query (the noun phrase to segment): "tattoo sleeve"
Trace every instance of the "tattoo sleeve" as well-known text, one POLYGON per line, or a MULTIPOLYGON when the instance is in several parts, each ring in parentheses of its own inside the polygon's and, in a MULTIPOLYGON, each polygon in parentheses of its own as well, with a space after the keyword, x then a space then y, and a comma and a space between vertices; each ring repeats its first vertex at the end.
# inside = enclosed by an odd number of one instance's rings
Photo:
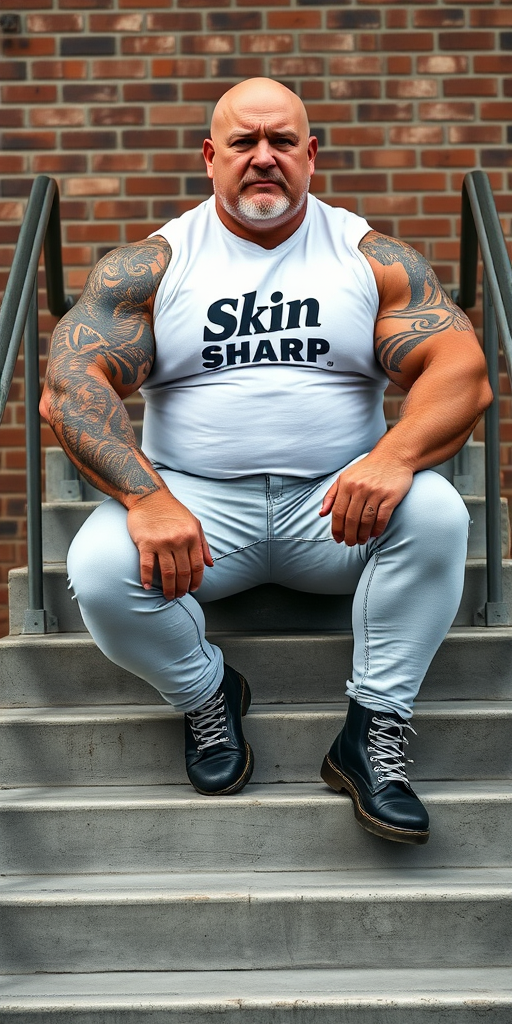
POLYGON ((359 247, 364 255, 372 258, 382 266, 389 266, 399 263, 406 272, 410 294, 409 302, 401 308, 392 309, 379 316, 376 327, 376 356, 386 372, 399 374, 403 359, 422 342, 451 328, 456 331, 473 330, 467 316, 452 301, 442 288, 428 261, 405 242, 372 232, 361 241, 359 247))
POLYGON ((150 371, 154 356, 154 338, 152 328, 152 306, 155 294, 171 259, 171 248, 163 238, 153 238, 114 251, 99 262, 90 275, 80 300, 57 325, 52 340, 42 410, 65 449, 87 480, 112 496, 143 495, 158 489, 158 478, 150 463, 137 446, 132 426, 122 400, 140 387, 150 371))

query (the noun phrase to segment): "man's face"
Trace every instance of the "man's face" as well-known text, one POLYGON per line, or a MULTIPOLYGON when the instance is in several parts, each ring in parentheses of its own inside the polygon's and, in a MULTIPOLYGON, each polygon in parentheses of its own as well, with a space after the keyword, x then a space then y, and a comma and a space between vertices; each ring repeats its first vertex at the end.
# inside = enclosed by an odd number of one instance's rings
POLYGON ((295 221, 304 215, 306 198, 317 149, 317 139, 308 136, 307 118, 298 100, 287 90, 253 91, 219 106, 212 128, 212 139, 206 140, 203 147, 208 176, 213 179, 218 211, 224 223, 238 234, 250 238, 288 225, 295 231, 295 221))

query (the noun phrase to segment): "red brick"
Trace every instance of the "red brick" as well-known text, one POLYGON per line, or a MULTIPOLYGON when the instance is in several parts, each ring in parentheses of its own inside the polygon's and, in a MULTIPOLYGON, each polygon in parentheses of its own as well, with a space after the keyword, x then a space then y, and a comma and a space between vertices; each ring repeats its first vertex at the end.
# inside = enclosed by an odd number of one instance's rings
POLYGON ((492 50, 495 44, 494 33, 490 32, 443 32, 439 33, 439 45, 442 50, 483 50, 487 49, 492 50))
POLYGON ((448 140, 450 144, 485 143, 498 143, 502 141, 501 134, 501 127, 490 125, 462 125, 460 126, 450 126, 448 130, 448 140))
POLYGON ((61 154, 45 153, 32 156, 32 168, 35 173, 57 174, 80 173, 85 173, 87 169, 87 156, 84 154, 61 154))
POLYGON ((25 126, 25 119, 24 110, 17 108, 10 108, 8 109, 0 107, 0 126, 11 128, 20 128, 25 126))
POLYGON ((278 78, 283 76, 298 75, 296 76, 320 75, 324 75, 324 62, 323 58, 315 57, 300 57, 280 58, 274 57, 270 59, 270 72, 272 76, 278 78))
POLYGON ((201 31, 202 27, 202 15, 199 13, 185 13, 168 12, 164 13, 148 13, 147 18, 147 30, 152 31, 176 32, 181 31, 201 31))
POLYGON ((0 80, 25 80, 27 77, 27 67, 25 62, 10 60, 12 61, 4 61, 0 61, 0 80))
POLYGON ((153 213, 156 218, 161 218, 158 225, 162 226, 163 218, 170 219, 178 217, 189 210, 197 206, 197 200, 181 199, 175 200, 165 200, 155 201, 153 205, 153 213))
POLYGON ((422 28, 455 27, 463 27, 465 23, 465 15, 463 10, 454 8, 421 10, 413 11, 413 23, 415 27, 422 28))
POLYGON ((352 151, 332 150, 321 149, 318 154, 315 163, 317 170, 340 169, 353 169, 355 162, 354 154, 352 151))
POLYGON ((459 79, 448 79, 443 82, 443 92, 445 96, 496 96, 498 89, 498 80, 490 78, 477 78, 471 75, 471 77, 459 79))
POLYGON ((479 27, 507 27, 512 26, 512 9, 510 7, 502 9, 492 9, 472 10, 470 13, 470 22, 472 26, 479 27))
POLYGON ((206 62, 198 58, 183 58, 179 59, 156 59, 152 61, 152 77, 157 78, 165 78, 184 77, 199 78, 204 76, 206 69, 206 62))
POLYGON ((331 75, 364 75, 381 74, 383 69, 382 58, 378 56, 356 55, 351 55, 347 56, 337 56, 330 59, 329 66, 329 71, 331 75))
POLYGON ((467 102, 451 103, 440 102, 436 103, 423 103, 419 104, 419 115, 421 119, 446 121, 453 120, 474 120, 475 116, 475 104, 467 102))
POLYGON ((86 220, 88 216, 89 211, 87 202, 83 201, 65 199, 61 201, 61 216, 63 220, 86 220))
POLYGON ((100 131, 84 130, 85 131, 66 132, 62 132, 61 139, 62 148, 67 149, 77 149, 81 150, 92 149, 112 149, 116 148, 117 140, 115 132, 104 132, 100 131))
POLYGON ((480 110, 481 118, 484 120, 501 120, 499 121, 510 120, 512 117, 512 102, 505 101, 501 102, 482 102, 480 110))
POLYGON ((315 81, 309 80, 307 81, 302 81, 300 84, 299 94, 303 100, 312 99, 324 99, 325 93, 324 83, 321 81, 315 81))
POLYGON ((53 127, 74 126, 79 126, 84 124, 85 118, 85 112, 83 108, 67 108, 63 106, 57 106, 46 108, 36 108, 30 112, 30 123, 36 127, 55 126, 53 127))
POLYGON ((65 286, 66 290, 75 291, 82 291, 89 275, 89 270, 68 270, 65 274, 65 286))
POLYGON ((504 79, 503 82, 503 92, 505 96, 512 96, 512 79, 504 79))
POLYGON ((468 58, 458 55, 433 55, 428 57, 424 56, 418 57, 417 64, 417 69, 419 74, 465 74, 468 70, 468 58))
POLYGON ((176 49, 176 41, 174 35, 162 35, 158 36, 129 36, 121 40, 121 52, 124 54, 165 54, 174 53, 176 49))
POLYGON ((89 18, 90 29, 92 32, 111 33, 142 32, 143 24, 143 15, 138 13, 121 14, 115 13, 110 14, 91 14, 89 18))
POLYGON ((204 159, 201 152, 182 152, 154 154, 153 159, 153 169, 156 171, 201 171, 205 169, 204 159))
POLYGON ((364 104, 358 104, 357 110, 357 114, 359 122, 374 121, 412 120, 413 115, 413 105, 410 103, 403 102, 401 103, 386 103, 364 104))
POLYGON ((333 144, 344 146, 369 146, 384 145, 385 135, 384 129, 372 126, 365 127, 361 127, 353 125, 349 127, 331 128, 331 139, 333 144))
POLYGON ((14 220, 19 221, 23 217, 24 209, 24 204, 20 202, 12 202, 6 201, 4 202, 0 201, 0 219, 5 220, 14 220))
POLYGON ((117 79, 132 78, 143 78, 146 74, 146 62, 143 60, 109 59, 111 60, 96 60, 92 61, 92 72, 93 78, 113 78, 117 79))
POLYGON ((156 177, 149 175, 143 177, 131 178, 126 178, 126 195, 174 195, 180 193, 180 183, 178 178, 168 177, 156 177))
POLYGON ((146 171, 148 164, 148 159, 146 155, 141 153, 133 153, 125 152, 121 153, 92 154, 92 172, 125 172, 146 171))
POLYGON ((475 55, 474 60, 474 72, 477 74, 481 73, 486 74, 508 74, 512 73, 512 54, 499 54, 495 53, 492 55, 475 55))
MULTIPOLYGON (((303 11, 294 10, 290 11, 267 12, 267 25, 268 29, 279 30, 286 29, 290 30, 295 29, 316 29, 321 28, 322 23, 320 11, 309 10, 303 11)), ((328 23, 328 27, 335 27, 329 25, 328 23)))
POLYGON ((84 16, 76 14, 34 14, 27 16, 26 23, 27 31, 31 33, 44 33, 81 32, 84 28, 84 16))
POLYGON ((177 100, 178 88, 176 84, 169 82, 148 82, 146 83, 136 82, 123 85, 123 97, 125 101, 136 101, 140 103, 147 102, 168 102, 177 100))
POLYGON ((383 33, 380 38, 381 46, 383 50, 396 51, 431 51, 433 48, 434 38, 432 33, 423 32, 400 32, 391 34, 383 33))
POLYGON ((401 55, 387 57, 387 68, 388 74, 393 75, 397 74, 406 75, 410 75, 412 70, 412 61, 410 57, 401 55))
POLYGON ((201 53, 231 53, 234 49, 234 37, 231 35, 211 35, 184 35, 181 39, 181 52, 186 54, 201 53))
MULTIPOLYGON (((165 223, 162 217, 157 220, 153 220, 148 222, 131 224, 126 225, 125 230, 126 242, 136 242, 148 237, 153 232, 157 230, 165 223)), ((196 200, 188 203, 188 210, 198 205, 196 200)))
POLYGON ((240 48, 242 53, 271 53, 288 52, 293 49, 293 37, 288 34, 250 34, 242 36, 240 40, 240 48))
POLYGON ((427 79, 408 79, 392 81, 388 81, 386 85, 386 94, 389 98, 396 99, 435 97, 437 96, 438 85, 437 80, 431 78, 427 79))
POLYGON ((169 129, 154 129, 125 130, 122 134, 122 146, 129 149, 134 148, 154 149, 169 148, 176 147, 178 139, 177 131, 169 129))
POLYGON ((202 124, 206 122, 206 107, 199 105, 163 105, 152 108, 150 112, 150 123, 155 125, 170 124, 202 124))
POLYGON ((92 108, 90 112, 91 124, 95 126, 130 125, 141 125, 145 123, 145 112, 143 107, 127 106, 116 104, 108 107, 92 108))
POLYGON ((23 173, 26 165, 26 159, 24 156, 11 154, 0 154, 0 173, 23 173))
POLYGON ((330 83, 329 89, 331 97, 339 99, 344 98, 348 99, 353 98, 376 99, 380 99, 381 93, 381 83, 376 79, 365 80, 357 79, 341 79, 330 83))
POLYGON ((102 178, 97 178, 90 176, 82 178, 74 178, 68 179, 65 183, 64 194, 68 196, 87 196, 110 195, 118 195, 120 192, 120 179, 108 177, 102 178))
POLYGON ((319 33, 304 33, 299 36, 299 43, 301 51, 308 52, 343 51, 353 51, 355 48, 355 39, 353 34, 335 32, 319 33))
POLYGON ((307 103, 306 108, 310 122, 317 122, 351 121, 351 106, 348 104, 332 103, 307 103))
POLYGON ((508 147, 500 149, 486 149, 480 151, 481 167, 512 167, 512 148, 508 147))
POLYGON ((381 36, 377 33, 358 33, 358 47, 361 52, 369 52, 379 50, 381 47, 381 36))
POLYGON ((261 29, 262 25, 262 16, 260 12, 256 11, 224 11, 220 12, 211 12, 207 14, 206 20, 207 30, 213 32, 251 31, 261 29))
POLYGON ((404 29, 408 27, 408 11, 404 9, 394 9, 386 12, 385 22, 386 20, 386 28, 391 29, 404 29))
POLYGON ((76 266, 83 265, 90 267, 92 262, 92 251, 90 246, 74 246, 64 245, 62 252, 64 265, 67 266, 71 264, 76 266))
POLYGON ((399 221, 399 235, 404 238, 410 238, 439 237, 451 235, 451 223, 449 219, 431 217, 433 218, 404 218, 399 221))
POLYGON ((6 85, 2 86, 2 102, 6 104, 11 103, 21 103, 25 104, 36 103, 48 103, 55 102, 57 97, 57 91, 56 86, 50 85, 38 85, 29 84, 25 85, 6 85))
POLYGON ((56 145, 56 136, 54 132, 20 132, 13 133, 5 132, 2 137, 2 148, 7 150, 55 149, 56 145))
POLYGON ((433 191, 444 191, 446 188, 446 175, 441 173, 412 172, 402 174, 398 173, 393 175, 393 189, 399 192, 416 191, 414 192, 433 191))
POLYGON ((55 40, 52 38, 31 38, 24 36, 9 36, 2 39, 2 51, 7 58, 48 56, 55 54, 55 40))
POLYGON ((55 61, 35 61, 32 65, 32 77, 36 79, 40 78, 44 79, 48 78, 53 79, 83 79, 87 77, 87 62, 83 60, 57 60, 55 61))
POLYGON ((404 196, 390 195, 386 196, 378 195, 363 198, 363 208, 365 215, 383 214, 394 215, 413 215, 417 213, 418 201, 415 196, 404 196))
POLYGON ((98 243, 102 242, 113 243, 120 241, 120 225, 115 223, 111 224, 97 223, 89 224, 71 224, 66 226, 65 231, 66 237, 69 242, 83 242, 98 243))
POLYGON ((443 149, 428 150, 422 153, 421 160, 423 166, 428 167, 464 167, 471 168, 475 166, 477 159, 475 149, 459 149, 445 148, 443 149))
POLYGON ((386 192, 388 189, 388 180, 386 174, 376 173, 367 173, 358 172, 354 173, 332 174, 332 186, 335 191, 362 192, 386 192))
POLYGON ((361 167, 367 168, 372 167, 388 168, 401 167, 416 167, 416 154, 414 150, 403 150, 391 148, 382 148, 375 150, 366 150, 361 153, 360 157, 361 167))
MULTIPOLYGON (((496 172, 490 171, 488 174, 490 185, 493 190, 501 190, 503 187, 503 176, 501 172, 495 171, 496 172)), ((460 192, 465 174, 465 170, 460 172, 454 172, 450 177, 450 187, 453 191, 460 192)))
POLYGON ((127 219, 138 219, 147 216, 147 203, 142 200, 100 200, 94 203, 93 214, 95 218, 112 220, 118 219, 122 220, 127 219))

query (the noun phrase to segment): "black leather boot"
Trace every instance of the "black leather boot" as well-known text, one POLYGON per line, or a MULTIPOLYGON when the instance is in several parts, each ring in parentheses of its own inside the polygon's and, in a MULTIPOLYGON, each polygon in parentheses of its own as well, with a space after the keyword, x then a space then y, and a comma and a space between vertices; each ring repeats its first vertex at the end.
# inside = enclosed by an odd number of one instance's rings
POLYGON ((367 709, 350 699, 345 726, 334 742, 322 765, 321 774, 324 781, 337 792, 347 790, 353 800, 356 819, 366 830, 393 841, 414 844, 425 844, 429 837, 429 821, 427 811, 412 789, 407 778, 403 745, 408 742, 403 734, 405 728, 412 729, 399 715, 367 709))
POLYGON ((198 709, 185 715, 185 753, 187 774, 194 788, 203 795, 224 795, 233 794, 241 790, 249 780, 252 774, 254 762, 252 750, 245 740, 242 729, 242 718, 248 710, 251 702, 250 689, 245 678, 226 664, 223 679, 214 695, 198 709))

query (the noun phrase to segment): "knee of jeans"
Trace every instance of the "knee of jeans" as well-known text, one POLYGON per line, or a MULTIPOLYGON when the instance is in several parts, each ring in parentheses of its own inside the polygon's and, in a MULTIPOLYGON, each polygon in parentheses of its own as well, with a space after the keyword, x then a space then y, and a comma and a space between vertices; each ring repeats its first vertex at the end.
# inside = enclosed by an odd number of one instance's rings
POLYGON ((113 602, 129 584, 138 566, 138 554, 130 539, 106 533, 93 532, 86 524, 75 537, 69 549, 67 563, 69 584, 81 605, 100 609, 106 605, 111 606, 113 602))
POLYGON ((451 549, 459 544, 463 549, 467 544, 469 525, 469 514, 461 496, 449 482, 439 474, 432 471, 424 471, 416 475, 410 494, 410 509, 419 534, 426 541, 433 541, 443 549, 451 549))

